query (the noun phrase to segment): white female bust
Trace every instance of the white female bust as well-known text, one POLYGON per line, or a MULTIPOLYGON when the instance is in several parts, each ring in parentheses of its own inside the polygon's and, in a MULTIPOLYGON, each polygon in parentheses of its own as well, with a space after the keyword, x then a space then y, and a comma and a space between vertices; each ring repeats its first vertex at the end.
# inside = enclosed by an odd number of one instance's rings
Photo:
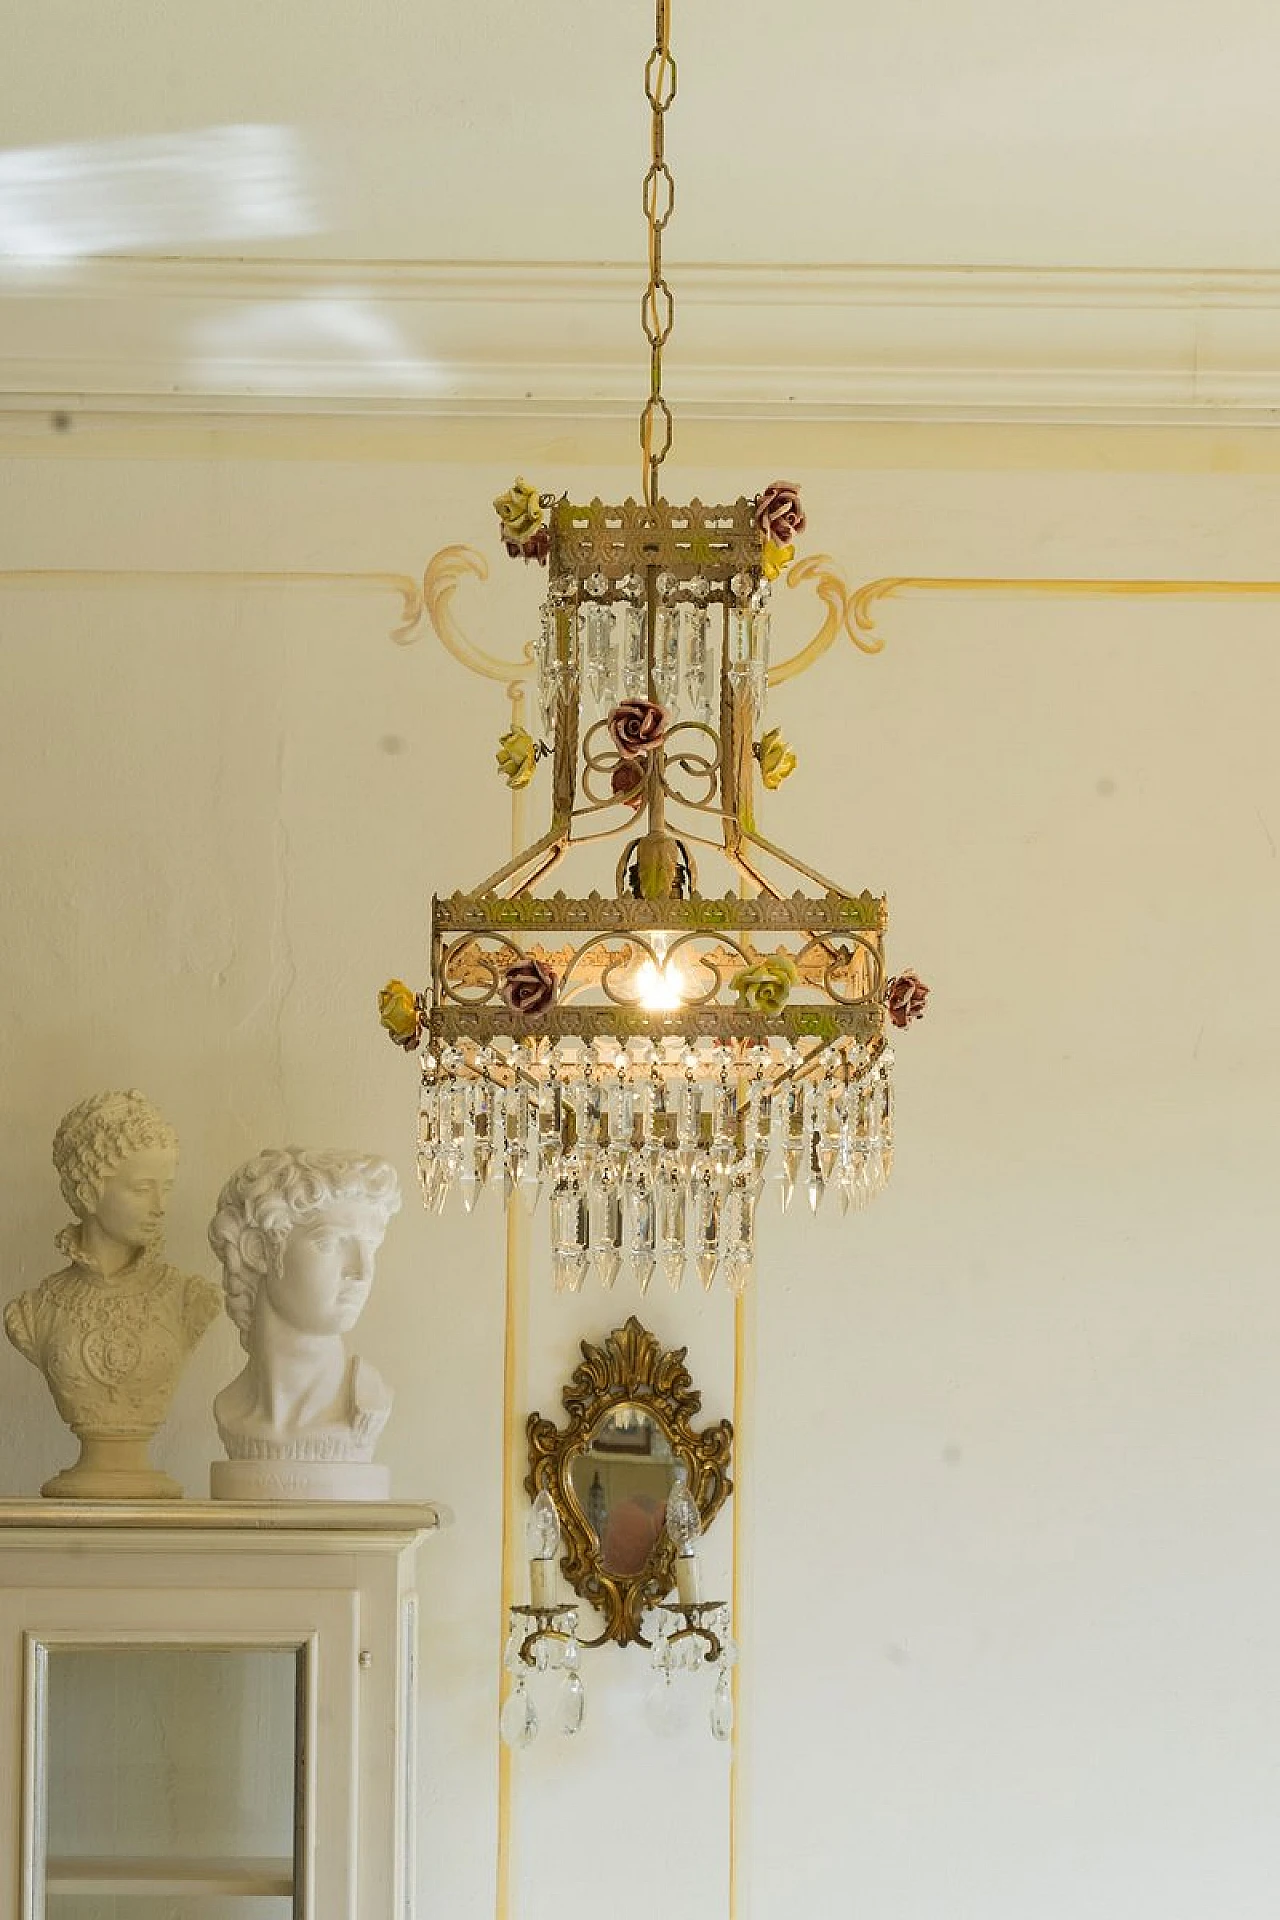
POLYGON ((214 1400, 214 1415, 229 1460, 213 1464, 211 1482, 214 1497, 249 1499, 383 1499, 388 1493, 388 1469, 371 1464, 376 1443, 390 1413, 392 1394, 372 1366, 346 1351, 343 1338, 356 1323, 370 1293, 376 1256, 389 1220, 402 1204, 394 1167, 370 1155, 291 1149, 266 1149, 234 1173, 223 1188, 209 1230, 209 1240, 222 1265, 226 1306, 248 1356, 244 1369, 214 1400))
POLYGON ((80 1459, 41 1488, 45 1496, 89 1499, 180 1498, 182 1487, 149 1464, 147 1444, 166 1416, 181 1367, 219 1310, 218 1288, 202 1277, 185 1275, 163 1261, 163 1219, 178 1160, 174 1129, 139 1092, 95 1094, 65 1114, 54 1137, 53 1158, 65 1198, 77 1220, 56 1237, 70 1264, 9 1303, 3 1317, 8 1338, 45 1376, 59 1413, 80 1441, 80 1459))

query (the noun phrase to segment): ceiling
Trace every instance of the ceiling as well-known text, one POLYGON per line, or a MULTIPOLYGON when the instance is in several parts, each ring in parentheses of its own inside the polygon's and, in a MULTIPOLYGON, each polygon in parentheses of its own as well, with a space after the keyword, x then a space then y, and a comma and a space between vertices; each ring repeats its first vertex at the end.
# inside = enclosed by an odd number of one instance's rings
MULTIPOLYGON (((169 391, 355 391, 376 361, 381 392, 536 397, 556 343, 524 350, 526 308, 567 265, 555 326, 587 290, 615 314, 587 357, 611 366, 638 353, 634 278, 593 272, 643 255, 639 186, 649 139, 640 75, 654 33, 651 0, 477 0, 445 7, 436 0, 223 0, 214 8, 151 0, 55 0, 10 11, 0 92, 0 276, 27 296, 0 312, 0 391, 30 394, 169 391), (321 353, 336 374, 295 374, 310 352, 289 317, 320 295, 347 305, 328 314, 321 353), (505 269, 472 315, 440 270, 472 269, 471 292, 499 262, 505 269), (130 285, 87 271, 73 290, 66 275, 115 256, 142 263, 130 285), (462 366, 473 334, 502 380, 462 366), (220 296, 237 309, 230 351, 220 296), (207 261, 193 295, 188 262, 207 261)), ((798 264, 836 274, 820 299, 838 318, 729 347, 742 363, 835 364, 848 326, 853 373, 905 359, 920 391, 946 385, 948 358, 1034 369, 1048 355, 1067 405, 1082 363, 1112 380, 1163 367, 1198 405, 1202 370, 1217 371, 1257 408, 1280 398, 1280 301, 1275 214, 1280 175, 1280 8, 1266 0, 862 0, 812 0, 785 9, 756 0, 673 0, 672 31, 680 78, 667 136, 678 196, 666 249, 677 300, 721 302, 696 351, 705 374, 729 306, 791 300, 798 264), (1028 340, 1019 313, 1069 310, 1107 311, 1107 339, 1028 340), (1254 307, 1247 344, 1204 322, 1205 273, 1217 275, 1209 307, 1254 307), (951 317, 974 305, 997 316, 985 349, 981 321, 951 317), (913 314, 946 309, 934 332, 915 338, 913 314), (988 270, 977 299, 960 297, 968 269, 988 270)), ((795 381, 778 380, 778 404, 795 399, 795 381)), ((812 309, 812 274, 794 298, 812 309)), ((582 387, 606 397, 612 375, 582 387)))
MULTIPOLYGON (((1277 262, 1275 205, 1280 176, 1280 8, 1264 0, 888 0, 811 0, 785 7, 749 0, 673 0, 672 35, 681 77, 668 142, 680 194, 671 257, 708 262, 842 262, 1125 267, 1267 267, 1277 262)), ((586 261, 635 258, 641 249, 637 186, 647 133, 639 73, 654 33, 650 0, 454 0, 226 0, 204 8, 154 0, 59 0, 10 10, 1 94, 6 148, 39 148, 247 124, 290 130, 296 144, 295 194, 313 230, 264 236, 171 235, 167 252, 249 251, 346 259, 586 261)))

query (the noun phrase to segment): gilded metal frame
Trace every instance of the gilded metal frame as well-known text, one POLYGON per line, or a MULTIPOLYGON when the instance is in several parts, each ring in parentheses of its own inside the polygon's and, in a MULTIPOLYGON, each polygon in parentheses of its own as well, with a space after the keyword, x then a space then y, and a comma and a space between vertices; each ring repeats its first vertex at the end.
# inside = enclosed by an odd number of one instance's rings
POLYGON ((580 1636, 581 1645, 649 1643, 642 1630, 643 1613, 664 1600, 674 1584, 674 1551, 664 1532, 659 1538, 642 1570, 633 1576, 610 1574, 603 1566, 601 1545, 576 1495, 571 1474, 573 1460, 586 1450, 597 1427, 613 1411, 624 1405, 640 1406, 661 1427, 677 1462, 684 1463, 705 1531, 731 1491, 730 1466, 734 1427, 726 1418, 697 1431, 692 1424, 702 1399, 685 1364, 687 1348, 667 1350, 633 1315, 598 1346, 581 1341, 582 1359, 561 1393, 567 1419, 564 1427, 534 1411, 526 1423, 530 1465, 523 1485, 530 1497, 547 1490, 561 1520, 563 1552, 560 1567, 572 1590, 601 1613, 604 1625, 594 1640, 580 1636))
POLYGON ((552 760, 548 829, 470 891, 432 900, 431 989, 423 1001, 431 1050, 488 1048, 492 1041, 685 1036, 767 1045, 773 1037, 874 1044, 884 1028, 884 900, 851 893, 757 833, 753 814, 755 704, 743 642, 756 654, 754 620, 770 594, 756 500, 743 497, 724 505, 589 501, 543 496, 549 514, 547 598, 538 661, 550 678, 555 745, 537 749, 552 760), (583 731, 578 609, 630 605, 644 621, 647 699, 658 703, 657 626, 682 600, 721 610, 718 719, 677 720, 638 758, 611 739, 612 723, 598 718, 583 731), (626 838, 617 867, 617 898, 555 896, 549 903, 532 892, 577 843, 611 837, 626 838), (734 997, 733 979, 761 962, 754 931, 793 933, 792 980, 803 989, 796 1003, 769 1012, 734 997), (638 989, 643 959, 656 960, 646 932, 672 932, 695 970, 695 991, 666 1019, 643 1007, 638 989), (513 1012, 503 993, 508 969, 535 960, 556 985, 552 1002, 537 1013, 513 1012), (739 878, 740 890, 712 900, 699 893, 694 847, 715 847, 739 878), (823 891, 786 893, 766 869, 769 863, 823 891), (532 937, 549 930, 579 935, 567 949, 550 951, 532 937), (634 769, 641 790, 612 791, 611 776, 634 769), (769 904, 765 913, 742 895, 742 881, 769 904), (669 806, 683 816, 677 828, 669 824, 669 806))

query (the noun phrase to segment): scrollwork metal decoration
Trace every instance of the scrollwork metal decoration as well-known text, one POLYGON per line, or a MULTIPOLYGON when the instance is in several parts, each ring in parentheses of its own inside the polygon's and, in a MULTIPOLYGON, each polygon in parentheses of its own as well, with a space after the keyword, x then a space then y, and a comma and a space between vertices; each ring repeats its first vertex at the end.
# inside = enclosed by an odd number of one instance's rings
POLYGON ((701 1408, 701 1397, 685 1364, 687 1348, 666 1349, 633 1315, 598 1346, 581 1342, 582 1360, 563 1389, 564 1427, 534 1411, 528 1418, 529 1468, 524 1484, 531 1499, 545 1488, 556 1507, 562 1530, 561 1572, 575 1593, 598 1611, 604 1624, 593 1640, 580 1635, 582 1645, 648 1643, 640 1627, 646 1611, 662 1601, 674 1585, 673 1545, 661 1529, 640 1572, 628 1575, 609 1571, 604 1564, 603 1548, 573 1485, 572 1468, 612 1413, 623 1407, 640 1408, 662 1431, 675 1463, 685 1465, 689 1489, 699 1508, 704 1533, 733 1488, 729 1473, 733 1432, 727 1419, 698 1430, 691 1424, 701 1408))

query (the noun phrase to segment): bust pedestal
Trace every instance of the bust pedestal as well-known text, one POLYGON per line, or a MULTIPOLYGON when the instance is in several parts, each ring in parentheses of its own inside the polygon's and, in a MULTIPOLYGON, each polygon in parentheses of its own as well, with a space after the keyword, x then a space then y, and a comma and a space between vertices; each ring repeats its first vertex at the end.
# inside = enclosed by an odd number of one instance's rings
POLYGON ((211 1492, 213 1499, 249 1502, 307 1500, 354 1502, 385 1501, 389 1498, 390 1472, 386 1466, 370 1462, 310 1461, 286 1457, 271 1459, 234 1459, 211 1463, 211 1492))
POLYGON ((93 1435, 78 1433, 81 1450, 77 1461, 42 1485, 42 1497, 60 1499, 103 1499, 107 1500, 182 1499, 183 1487, 169 1475, 153 1467, 148 1456, 149 1431, 131 1435, 93 1435))

